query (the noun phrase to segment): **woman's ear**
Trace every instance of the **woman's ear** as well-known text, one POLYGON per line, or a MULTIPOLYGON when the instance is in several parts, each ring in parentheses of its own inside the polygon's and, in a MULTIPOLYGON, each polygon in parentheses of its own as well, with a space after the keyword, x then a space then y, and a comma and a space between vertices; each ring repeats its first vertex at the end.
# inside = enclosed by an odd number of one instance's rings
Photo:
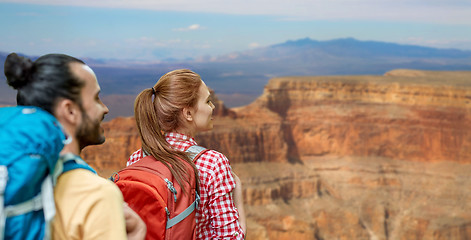
POLYGON ((79 107, 76 103, 69 99, 61 99, 57 104, 55 109, 54 114, 59 121, 64 125, 65 124, 76 126, 80 123, 82 113, 79 107))
POLYGON ((185 107, 187 108, 183 108, 182 113, 184 119, 188 121, 193 121, 191 108, 189 107, 185 107))

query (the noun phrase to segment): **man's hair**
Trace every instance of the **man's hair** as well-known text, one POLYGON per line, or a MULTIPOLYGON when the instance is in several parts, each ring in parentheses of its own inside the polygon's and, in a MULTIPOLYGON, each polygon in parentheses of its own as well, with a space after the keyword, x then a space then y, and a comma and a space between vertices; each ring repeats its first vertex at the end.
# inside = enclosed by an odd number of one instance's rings
POLYGON ((12 87, 18 91, 17 96, 17 105, 37 106, 53 114, 53 110, 58 100, 62 98, 69 99, 73 101, 81 106, 80 90, 85 84, 82 80, 78 79, 70 70, 70 64, 75 62, 85 64, 80 60, 70 56, 62 54, 50 54, 42 56, 33 62, 29 59, 18 55, 16 53, 12 53, 7 56, 4 67, 4 72, 7 79, 7 83, 12 87))

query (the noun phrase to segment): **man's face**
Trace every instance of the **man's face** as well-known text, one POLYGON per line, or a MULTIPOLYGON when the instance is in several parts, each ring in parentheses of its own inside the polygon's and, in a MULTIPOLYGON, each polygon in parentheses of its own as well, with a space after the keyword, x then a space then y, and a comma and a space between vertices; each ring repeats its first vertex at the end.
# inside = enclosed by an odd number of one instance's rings
POLYGON ((83 81, 86 83, 81 90, 82 120, 77 130, 76 137, 79 143, 81 149, 89 145, 96 145, 104 143, 105 139, 103 127, 101 127, 101 123, 105 116, 109 111, 107 107, 103 103, 99 97, 100 89, 95 75, 91 68, 83 64, 77 63, 71 64, 72 72, 83 81))

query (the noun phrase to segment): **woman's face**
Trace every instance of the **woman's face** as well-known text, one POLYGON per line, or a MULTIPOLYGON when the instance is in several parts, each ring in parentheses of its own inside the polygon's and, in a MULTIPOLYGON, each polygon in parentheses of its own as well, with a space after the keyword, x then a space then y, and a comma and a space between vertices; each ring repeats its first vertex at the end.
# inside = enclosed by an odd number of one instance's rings
POLYGON ((200 132, 205 131, 212 130, 213 126, 212 117, 212 112, 215 107, 211 101, 210 93, 207 87, 203 81, 199 88, 199 96, 197 100, 196 106, 191 110, 193 120, 196 132, 200 132))

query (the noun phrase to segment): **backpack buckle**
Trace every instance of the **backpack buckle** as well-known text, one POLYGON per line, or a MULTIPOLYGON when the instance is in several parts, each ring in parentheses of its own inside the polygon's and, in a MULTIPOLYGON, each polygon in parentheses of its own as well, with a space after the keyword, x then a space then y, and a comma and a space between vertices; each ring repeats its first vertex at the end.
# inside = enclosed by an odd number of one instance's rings
POLYGON ((110 176, 109 180, 110 180, 115 183, 118 181, 119 181, 120 177, 118 173, 116 172, 115 172, 110 176))

